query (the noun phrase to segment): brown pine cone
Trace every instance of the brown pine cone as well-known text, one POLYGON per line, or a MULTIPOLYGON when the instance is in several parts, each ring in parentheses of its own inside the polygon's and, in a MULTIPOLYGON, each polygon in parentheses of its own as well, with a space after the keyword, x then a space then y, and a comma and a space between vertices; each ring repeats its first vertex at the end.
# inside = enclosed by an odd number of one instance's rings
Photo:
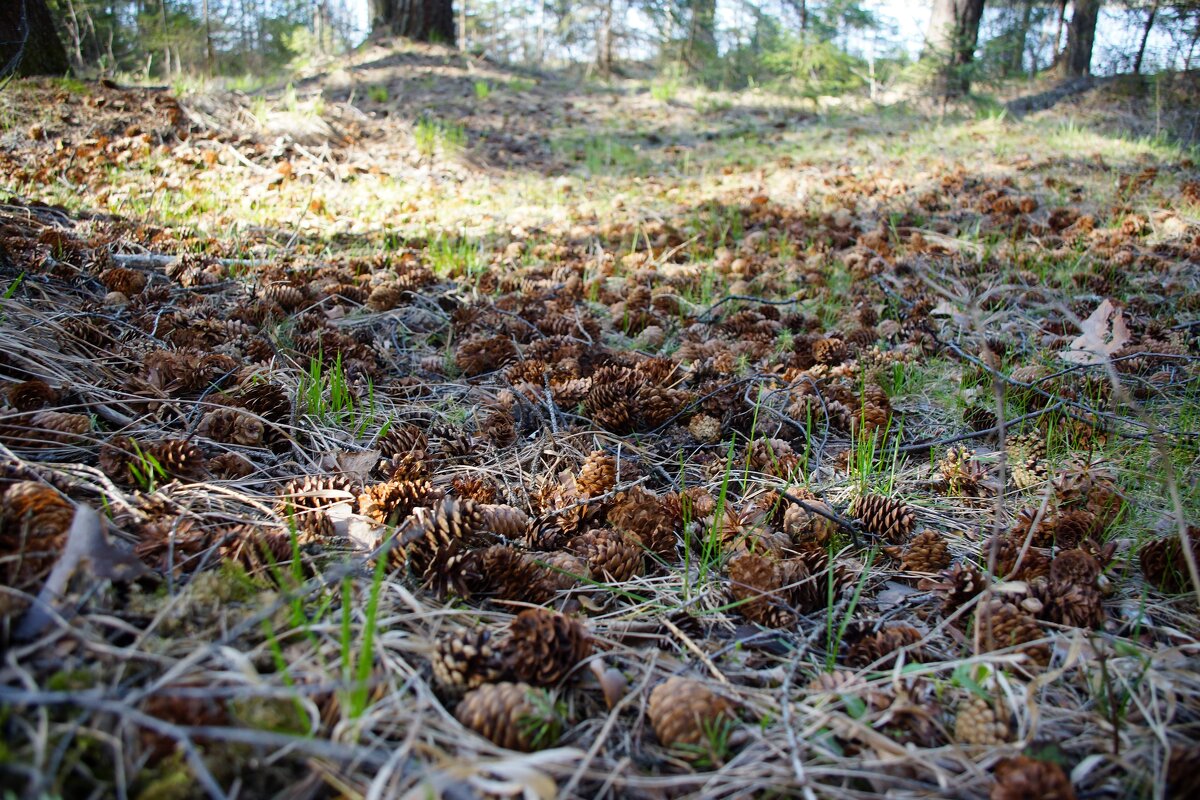
POLYGON ((479 423, 478 431, 481 436, 498 448, 508 447, 516 442, 518 436, 514 420, 508 412, 496 410, 485 415, 479 423))
POLYGON ((674 676, 656 686, 651 693, 646 711, 658 740, 667 748, 684 748, 698 756, 705 755, 705 747, 721 725, 733 723, 736 719, 733 705, 728 699, 711 691, 701 681, 674 676))
POLYGON ((285 284, 274 284, 261 290, 260 295, 266 303, 276 303, 286 311, 290 312, 295 310, 301 306, 305 300, 304 292, 297 287, 285 284))
POLYGON ((431 658, 431 664, 435 680, 443 690, 455 694, 474 689, 484 684, 499 681, 504 675, 503 657, 501 650, 493 640, 492 631, 483 626, 472 629, 459 628, 448 631, 437 639, 431 658))
POLYGON ((1094 513, 1085 509, 1063 510, 1043 523, 1057 548, 1077 548, 1084 541, 1098 536, 1102 528, 1101 522, 1094 513))
POLYGON ((218 442, 250 446, 258 445, 262 442, 265 430, 263 422, 234 408, 218 408, 210 411, 205 415, 197 429, 198 434, 218 442))
POLYGON ((532 522, 531 518, 523 511, 512 506, 499 504, 481 505, 481 509, 485 517, 488 528, 498 535, 510 540, 517 540, 525 537, 529 534, 532 522))
POLYGON ((991 746, 998 746, 1008 741, 1009 735, 1008 725, 998 717, 992 703, 978 696, 971 696, 959 705, 955 721, 954 736, 955 741, 964 744, 991 746))
POLYGON ((948 545, 943 535, 933 530, 926 530, 917 535, 904 547, 884 548, 892 555, 899 558, 902 570, 908 572, 935 573, 950 566, 951 556, 948 545))
POLYGON ((937 581, 922 581, 919 588, 934 592, 941 597, 942 614, 948 616, 956 611, 963 605, 978 596, 988 584, 986 576, 971 563, 958 563, 947 569, 940 572, 937 581))
POLYGON ((42 380, 34 379, 11 385, 8 389, 7 394, 10 403, 18 412, 28 412, 56 405, 59 401, 59 393, 42 380))
POLYGON ((895 543, 903 543, 911 533, 916 521, 915 512, 901 500, 869 493, 857 497, 849 512, 859 520, 869 532, 882 536, 895 543))
POLYGON ((607 493, 616 485, 617 477, 615 458, 601 450, 597 450, 588 455, 581 466, 576 483, 579 492, 586 497, 598 497, 607 493))
POLYGON ((1058 764, 1037 760, 1024 756, 1002 759, 995 768, 996 781, 990 793, 990 800, 1058 800, 1075 800, 1076 796, 1067 775, 1058 764))
POLYGON ((415 508, 429 505, 439 499, 440 490, 436 490, 429 481, 389 481, 366 487, 357 499, 359 513, 382 525, 395 525, 409 516, 415 508))
POLYGON ((545 585, 551 598, 559 592, 579 587, 581 582, 590 579, 590 570, 586 561, 571 553, 562 551, 551 553, 530 553, 529 555, 542 570, 541 582, 545 585))
MULTIPOLYGON (((1148 540, 1139 550, 1139 560, 1144 577, 1155 587, 1168 594, 1179 594, 1193 590, 1192 582, 1186 560, 1178 536, 1173 534, 1167 537, 1148 540)), ((1200 564, 1200 526, 1189 526, 1188 535, 1195 560, 1200 564)))
POLYGON ((722 434, 722 427, 720 421, 715 417, 705 414, 697 414, 690 419, 688 426, 689 432, 701 443, 713 444, 720 441, 722 434))
POLYGON ((445 595, 451 587, 461 595, 466 594, 470 579, 466 569, 474 564, 465 558, 469 550, 494 544, 495 538, 487 529, 487 521, 480 506, 469 500, 457 500, 446 498, 431 510, 417 508, 396 532, 397 542, 403 549, 402 560, 414 575, 440 595, 445 595))
POLYGON ((390 480, 397 481, 416 481, 429 480, 431 476, 428 454, 424 451, 412 451, 381 461, 377 469, 390 480))
POLYGON ((1084 628, 1101 628, 1106 618, 1103 606, 1101 591, 1093 585, 1080 584, 1069 581, 1060 581, 1050 580, 1043 610, 1043 617, 1063 625, 1084 628))
POLYGON ((576 619, 542 608, 530 608, 520 612, 509 626, 504 647, 504 660, 509 673, 521 681, 538 686, 553 686, 564 680, 592 651, 592 640, 586 628, 576 619))
POLYGON ((636 429, 639 415, 637 386, 624 382, 593 384, 583 402, 584 410, 599 427, 617 434, 630 434, 636 429))
POLYGON ((461 499, 468 499, 484 505, 496 504, 500 494, 498 485, 491 479, 483 476, 470 476, 458 475, 451 479, 451 489, 454 495, 461 499))
POLYGON ((201 450, 186 440, 178 439, 168 439, 151 444, 145 448, 145 455, 153 458, 167 475, 180 480, 194 481, 203 479, 207 469, 206 460, 201 450))
POLYGON ((1008 470, 1014 483, 1018 488, 1025 489, 1043 483, 1048 477, 1048 470, 1045 463, 1046 447, 1044 436, 1034 433, 1009 438, 1006 444, 1008 470))
POLYGON ((561 721, 556 713, 553 701, 545 692, 524 683, 484 684, 466 694, 455 709, 455 716, 458 721, 503 748, 526 752, 548 747, 556 743, 561 731, 561 721))
POLYGON ((236 480, 247 477, 255 472, 255 467, 249 460, 237 453, 231 452, 224 452, 209 460, 209 470, 217 480, 236 480))
POLYGON ((945 486, 946 493, 952 496, 977 497, 982 495, 988 470, 975 458, 975 451, 962 447, 951 447, 944 458, 938 462, 938 468, 945 486))
POLYGON ((976 610, 976 624, 979 629, 982 646, 987 652, 1015 647, 1038 665, 1043 666, 1049 664, 1050 650, 1046 644, 1029 644, 1043 639, 1044 633, 1033 616, 1011 603, 1000 601, 992 601, 976 610))
POLYGON ((4 559, 0 567, 9 585, 20 587, 35 579, 55 562, 65 546, 67 532, 74 518, 75 507, 54 489, 46 485, 32 481, 21 481, 9 485, 0 504, 0 553, 4 559))
POLYGON ((401 456, 413 452, 426 452, 429 448, 428 437, 422 429, 414 425, 406 423, 394 423, 388 427, 387 431, 376 439, 375 445, 384 459, 390 459, 396 456, 401 456))
POLYGON ((752 470, 786 478, 796 469, 800 460, 789 443, 781 439, 765 438, 759 438, 749 444, 746 455, 747 462, 752 470))
MULTIPOLYGON (((788 503, 784 513, 783 526, 785 531, 797 545, 814 545, 820 547, 825 547, 837 530, 837 524, 826 517, 809 511, 804 507, 794 503, 788 503)), ((832 509, 826 504, 812 496, 811 492, 795 487, 791 493, 803 500, 811 506, 832 513, 832 509)))
POLYGON ((774 628, 789 628, 796 624, 796 615, 786 607, 782 594, 783 580, 782 571, 776 561, 752 552, 745 551, 730 559, 728 566, 731 594, 736 604, 735 609, 751 622, 774 628))
POLYGON ((1007 579, 1028 581, 1049 575, 1050 557, 1039 548, 1033 547, 1026 548, 1023 556, 1021 556, 1022 544, 1005 535, 998 539, 991 537, 981 543, 981 560, 984 565, 992 563, 994 574, 998 577, 1007 579), (994 550, 995 556, 994 564, 991 560, 994 550))
POLYGON ((222 558, 239 563, 249 573, 264 573, 272 577, 277 571, 290 572, 293 559, 295 555, 295 545, 290 532, 266 530, 250 526, 242 526, 239 532, 241 535, 230 538, 220 549, 222 558))
POLYGON ((830 337, 815 340, 812 345, 812 355, 817 364, 834 366, 844 361, 848 354, 848 349, 841 339, 830 337))
POLYGON ((655 496, 638 487, 621 493, 615 498, 606 518, 613 527, 633 534, 643 548, 669 560, 674 560, 678 542, 675 531, 675 520, 672 515, 655 496))
POLYGON ((909 648, 904 655, 907 663, 924 661, 924 654, 921 647, 916 646, 924 637, 918 630, 908 625, 896 624, 862 637, 851 646, 847 654, 847 663, 859 668, 880 662, 876 668, 884 668, 893 663, 899 650, 903 648, 909 648))
POLYGON ((119 292, 131 298, 143 291, 148 281, 147 275, 140 271, 122 267, 112 267, 102 271, 97 277, 100 283, 111 292, 119 292))
POLYGON ((465 376, 473 377, 500 369, 518 357, 516 346, 508 336, 476 336, 461 342, 455 350, 455 363, 465 376))
POLYGON ((826 693, 831 694, 856 694, 867 687, 866 681, 855 673, 847 670, 836 670, 821 673, 809 681, 805 689, 810 694, 826 693))
POLYGON ((1074 583, 1087 586, 1095 586, 1102 570, 1100 563, 1094 556, 1082 549, 1073 549, 1060 551, 1052 561, 1049 575, 1051 582, 1061 582, 1074 583))
POLYGON ((567 545, 568 549, 586 561, 590 574, 596 578, 612 583, 624 583, 643 571, 644 553, 640 546, 629 537, 616 530, 604 529, 594 529, 579 535, 570 540, 567 545))
POLYGON ((1189 747, 1177 746, 1171 747, 1166 781, 1167 787, 1165 796, 1170 800, 1190 800, 1200 795, 1200 746, 1194 745, 1189 747))
POLYGON ((258 383, 243 390, 234 398, 238 406, 270 423, 278 425, 290 422, 292 412, 292 403, 286 391, 281 386, 270 383, 258 383))
POLYGON ((45 410, 32 412, 19 439, 21 444, 27 446, 32 442, 49 445, 71 443, 87 435, 91 430, 91 418, 84 414, 76 414, 45 410))
POLYGON ((546 568, 539 565, 531 554, 498 544, 476 550, 464 556, 460 569, 462 585, 458 591, 465 597, 480 594, 490 594, 494 599, 539 604, 551 602, 558 589, 558 583, 546 568))
POLYGON ((299 512, 307 510, 323 510, 342 502, 352 502, 357 492, 357 486, 348 478, 341 475, 333 475, 319 476, 308 475, 289 480, 279 491, 275 507, 277 512, 285 516, 292 511, 299 512))
POLYGON ((295 521, 297 540, 300 545, 305 546, 312 544, 327 545, 335 543, 338 537, 333 519, 326 513, 322 511, 311 511, 297 517, 295 521))

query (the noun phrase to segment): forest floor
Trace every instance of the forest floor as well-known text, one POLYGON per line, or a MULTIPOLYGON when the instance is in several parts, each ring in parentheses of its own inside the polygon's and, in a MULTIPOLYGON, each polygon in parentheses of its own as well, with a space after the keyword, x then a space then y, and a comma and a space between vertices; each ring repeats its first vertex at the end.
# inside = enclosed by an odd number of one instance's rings
POLYGON ((598 83, 499 68, 431 47, 374 48, 273 91, 163 90, 65 80, 12 82, 0 92, 0 603, 3 607, 0 774, 19 797, 221 797, 1193 797, 1200 793, 1200 368, 1200 168, 1194 143, 1200 75, 1110 82, 1016 118, 997 101, 937 112, 698 90, 669 80, 598 83))

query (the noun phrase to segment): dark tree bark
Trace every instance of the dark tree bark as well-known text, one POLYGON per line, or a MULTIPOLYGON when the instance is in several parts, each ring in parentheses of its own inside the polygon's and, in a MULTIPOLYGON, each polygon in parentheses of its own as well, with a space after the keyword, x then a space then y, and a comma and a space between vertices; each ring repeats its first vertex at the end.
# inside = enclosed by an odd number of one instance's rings
POLYGON ((419 41, 439 42, 451 45, 456 43, 455 16, 452 0, 371 0, 372 24, 372 33, 402 36, 419 41))
POLYGON ((69 69, 66 53, 56 31, 45 0, 4 0, 0 5, 0 77, 13 73, 24 76, 66 74, 69 69))
POLYGON ((1150 9, 1148 17, 1144 27, 1133 69, 1135 74, 1140 74, 1147 42, 1156 18, 1157 13, 1159 9, 1159 1, 1155 0, 1150 9))
POLYGON ((1096 28, 1101 0, 1076 0, 1068 29, 1068 38, 1064 63, 1064 68, 1067 75, 1073 77, 1081 77, 1089 74, 1096 28))
POLYGON ((941 62, 939 70, 939 89, 945 97, 954 97, 967 93, 969 89, 969 77, 964 69, 973 62, 985 0, 934 0, 923 57, 941 62))
POLYGON ((716 0, 691 0, 690 5, 691 14, 688 47, 688 63, 695 68, 716 57, 717 53, 715 31, 715 22, 716 0))

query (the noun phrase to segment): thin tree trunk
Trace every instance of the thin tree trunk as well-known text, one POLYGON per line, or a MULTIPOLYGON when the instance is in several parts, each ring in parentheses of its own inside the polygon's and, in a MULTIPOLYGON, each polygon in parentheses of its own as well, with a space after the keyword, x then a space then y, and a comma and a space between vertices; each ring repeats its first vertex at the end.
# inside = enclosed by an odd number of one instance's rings
POLYGON ((1063 53, 1063 33, 1065 25, 1066 17, 1067 0, 1059 0, 1058 5, 1058 12, 1053 51, 1053 58, 1052 63, 1057 65, 1063 53))
POLYGON ((921 58, 940 62, 938 70, 938 91, 945 97, 954 97, 969 92, 969 78, 966 69, 973 61, 984 4, 984 0, 935 0, 926 37, 926 47, 921 58))
POLYGON ((613 11, 612 0, 607 0, 602 7, 600 19, 597 29, 596 52, 596 66, 600 75, 607 77, 611 74, 612 64, 612 48, 611 44, 612 32, 612 17, 613 11))
POLYGON ((1143 29, 1142 35, 1136 57, 1133 70, 1135 74, 1140 74, 1147 42, 1159 8, 1159 1, 1155 0, 1151 8, 1145 25, 1143 29))
POLYGON ((420 41, 437 41, 451 45, 456 43, 456 19, 452 0, 372 0, 373 19, 371 32, 401 36, 420 41))
POLYGON ((66 74, 69 70, 66 52, 59 38, 45 0, 8 0, 0 3, 0 77, 15 73, 22 76, 57 74, 66 74))
POLYGON ((1026 50, 1033 9, 1032 0, 1026 0, 1018 33, 1017 41, 1012 54, 1012 60, 1010 64, 1010 70, 1013 75, 1021 75, 1024 71, 1024 58, 1026 50))
POLYGON ((202 7, 203 22, 205 34, 206 73, 212 75, 214 71, 214 57, 211 25, 209 5, 209 0, 203 0, 202 7))

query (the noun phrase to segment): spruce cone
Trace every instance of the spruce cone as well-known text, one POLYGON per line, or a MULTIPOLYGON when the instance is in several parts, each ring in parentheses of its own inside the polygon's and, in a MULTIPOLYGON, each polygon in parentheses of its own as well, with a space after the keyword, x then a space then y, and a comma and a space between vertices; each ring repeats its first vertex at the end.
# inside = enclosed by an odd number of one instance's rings
POLYGON ((710 691, 700 681, 674 676, 656 686, 651 693, 647 709, 647 713, 659 742, 669 748, 685 748, 695 751, 697 756, 702 755, 700 749, 720 725, 733 722, 735 717, 733 704, 727 699, 710 691))
POLYGON ((199 449, 186 440, 176 439, 168 439, 149 445, 145 451, 147 455, 156 459, 159 465, 169 476, 182 480, 201 480, 207 469, 206 459, 199 449))
POLYGON ((506 682, 482 685, 466 694, 455 709, 455 717, 463 725, 475 731, 499 746, 511 750, 527 752, 553 745, 558 739, 560 726, 552 700, 544 693, 526 684, 506 682))
POLYGON ((852 515, 858 519, 868 531, 882 536, 895 543, 901 543, 905 541, 915 525, 916 517, 912 509, 901 500, 890 498, 875 494, 868 493, 862 495, 855 501, 850 510, 852 515))
POLYGON ((936 531, 926 530, 916 536, 902 549, 898 547, 886 548, 890 555, 900 558, 902 570, 908 572, 935 573, 950 566, 951 556, 948 545, 944 537, 936 531))
POLYGON ((357 498, 359 513, 382 525, 394 525, 405 519, 418 507, 428 505, 438 497, 432 484, 427 481, 389 481, 367 487, 357 498))
POLYGON ((963 605, 978 596, 987 585, 986 576, 973 565, 966 563, 959 563, 939 573, 939 581, 922 581, 920 588, 936 592, 941 598, 942 613, 947 616, 955 612, 963 605))
POLYGON ((404 423, 391 424, 386 433, 376 439, 375 445, 383 458, 388 459, 414 452, 426 452, 429 448, 428 438, 425 432, 415 425, 404 423))
POLYGON ((644 554, 640 546, 630 538, 616 530, 604 529, 594 529, 573 538, 567 545, 569 550, 584 559, 592 576, 611 583, 624 583, 643 571, 644 554))
POLYGON ((476 336, 460 343, 455 352, 456 365, 468 377, 473 377, 500 369, 518 357, 517 350, 511 339, 506 336, 476 336))
MULTIPOLYGON (((1173 535, 1163 538, 1151 539, 1144 544, 1138 554, 1142 572, 1147 581, 1162 591, 1169 594, 1178 594, 1194 590, 1181 544, 1177 535, 1173 535)), ((1195 559, 1200 565, 1200 526, 1190 526, 1187 531, 1195 559)))
POLYGON ((553 686, 565 679, 579 663, 592 654, 592 641, 587 629, 577 620, 560 613, 541 608, 530 608, 520 612, 509 626, 504 648, 504 660, 509 673, 521 681, 538 686, 553 686))
POLYGON ((434 678, 442 688, 448 692, 457 694, 502 679, 504 672, 502 652, 493 641, 492 633, 486 626, 473 629, 461 628, 449 631, 438 638, 431 660, 434 678))
POLYGON ((1067 775, 1058 764, 1036 760, 1025 756, 1000 760, 995 769, 996 782, 990 793, 990 800, 1029 800, 1033 798, 1040 800, 1075 800, 1076 796, 1067 775))
POLYGON ((522 539, 529 532, 532 521, 526 513, 512 506, 495 504, 497 505, 481 505, 489 529, 498 535, 510 540, 522 539))
POLYGON ((549 602, 558 590, 558 582, 550 571, 538 564, 532 555, 504 545, 493 545, 472 552, 465 556, 461 569, 463 585, 459 592, 465 596, 478 593, 491 594, 495 599, 540 604, 549 602))
POLYGON ((232 452, 224 452, 209 460, 209 470, 217 480, 236 480, 247 477, 255 472, 255 466, 242 455, 232 452))
POLYGON ((812 345, 812 355, 816 363, 832 366, 840 364, 848 356, 848 349, 841 339, 831 337, 816 340, 812 345))
POLYGON ((586 497, 596 497, 606 494, 617 484, 616 459, 601 450, 597 450, 588 455, 582 464, 576 484, 579 492, 586 497))
POLYGON ((897 652, 902 648, 910 648, 906 653, 906 662, 923 662, 924 656, 921 647, 912 647, 925 638, 918 630, 908 625, 896 624, 861 638, 850 647, 847 656, 847 662, 853 666, 862 668, 880 661, 877 667, 882 668, 894 662, 897 652))
POLYGON ((34 379, 11 385, 8 389, 7 395, 11 405, 19 412, 29 412, 56 405, 59 401, 59 393, 42 380, 34 379))
POLYGON ((1092 512, 1085 509, 1076 509, 1063 511, 1043 523, 1057 548, 1077 548, 1083 542, 1099 535, 1103 526, 1100 519, 1092 512))
POLYGON ((51 487, 32 481, 20 481, 10 485, 4 493, 0 510, 0 556, 4 560, 0 565, 8 585, 22 586, 53 565, 65 546, 66 535, 74 517, 75 507, 51 487))
POLYGON ((1008 741, 1009 731, 1006 723, 998 718, 991 702, 980 697, 972 696, 959 705, 955 721, 954 738, 958 743, 989 746, 1001 745, 1008 741))
POLYGON ((1049 647, 1044 644, 1030 644, 1043 638, 1044 634, 1034 617, 1011 603, 1000 601, 994 601, 978 608, 976 614, 976 624, 979 628, 981 645, 989 651, 1016 647, 1036 664, 1043 666, 1049 663, 1050 653, 1049 647))
POLYGON ((671 512, 662 505, 655 496, 637 486, 629 491, 621 493, 614 499, 612 508, 608 512, 607 519, 614 527, 631 533, 638 539, 642 547, 669 560, 675 559, 677 543, 675 532, 675 520, 671 512))
POLYGON ((87 435, 91 429, 91 420, 88 415, 42 410, 34 412, 28 419, 27 428, 17 437, 20 444, 27 445, 34 443, 49 445, 70 443, 87 435))
POLYGON ((464 558, 470 549, 492 544, 494 537, 486 531, 486 519, 480 507, 472 501, 445 499, 431 512, 419 507, 396 532, 398 543, 403 549, 401 554, 395 545, 392 550, 393 564, 397 560, 406 562, 411 572, 421 580, 424 585, 432 588, 442 596, 451 588, 461 595, 465 595, 471 580, 466 568, 473 566, 473 562, 464 558))

